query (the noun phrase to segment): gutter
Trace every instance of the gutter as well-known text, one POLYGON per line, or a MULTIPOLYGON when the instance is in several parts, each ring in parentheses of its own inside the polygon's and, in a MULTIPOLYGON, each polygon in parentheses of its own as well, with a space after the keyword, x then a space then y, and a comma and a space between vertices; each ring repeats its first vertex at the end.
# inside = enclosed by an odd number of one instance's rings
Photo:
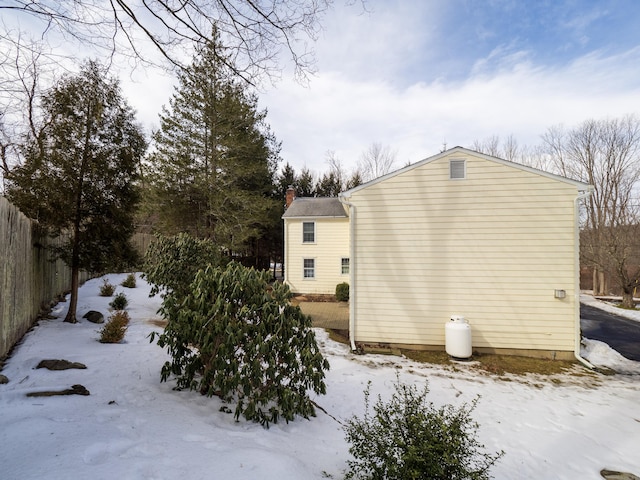
POLYGON ((355 271, 356 267, 355 250, 355 205, 347 201, 341 194, 338 198, 342 204, 349 207, 349 226, 350 240, 349 253, 350 257, 349 274, 350 289, 349 290, 349 338, 351 349, 352 351, 356 351, 355 338, 355 324, 356 304, 355 271))
POLYGON ((575 217, 575 245, 578 247, 574 253, 575 257, 575 303, 575 311, 574 315, 576 320, 575 331, 574 355, 577 360, 588 368, 595 371, 596 367, 580 355, 581 345, 580 305, 580 277, 579 240, 579 201, 588 198, 594 191, 594 187, 590 184, 587 189, 579 192, 578 196, 575 199, 574 213, 575 217))

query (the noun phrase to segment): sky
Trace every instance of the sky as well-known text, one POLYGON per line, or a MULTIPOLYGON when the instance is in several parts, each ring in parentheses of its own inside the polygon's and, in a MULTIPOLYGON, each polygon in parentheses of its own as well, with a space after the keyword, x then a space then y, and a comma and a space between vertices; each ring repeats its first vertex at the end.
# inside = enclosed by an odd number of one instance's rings
MULTIPOLYGON (((603 343, 585 339, 582 355, 596 365, 609 367, 620 373, 609 375, 591 372, 578 365, 571 372, 554 375, 498 375, 478 372, 472 362, 447 366, 416 363, 400 355, 353 355, 347 346, 330 340, 324 330, 314 329, 321 351, 332 367, 326 374, 327 393, 312 398, 326 413, 318 409, 316 418, 276 424, 267 430, 254 423, 233 420, 233 415, 220 410, 223 405, 217 397, 207 398, 196 392, 174 390, 175 380, 160 383, 160 369, 168 357, 166 351, 148 340, 149 333, 161 330, 150 321, 158 318, 159 297, 149 298, 150 286, 140 277, 134 289, 120 286, 127 274, 110 274, 104 277, 128 298, 131 322, 120 344, 100 344, 100 326, 81 319, 78 324, 63 323, 69 301, 56 304, 50 318, 40 320, 14 350, 1 371, 10 381, 0 385, 0 462, 3 480, 91 478, 97 480, 123 479, 184 480, 219 479, 254 480, 341 479, 351 457, 342 424, 353 417, 364 418, 364 390, 371 381, 371 401, 389 399, 398 381, 421 390, 426 384, 430 390, 426 399, 437 407, 448 405, 458 407, 480 396, 471 417, 478 424, 477 439, 487 453, 505 452, 490 472, 496 480, 533 479, 597 479, 603 469, 640 475, 638 399, 640 395, 640 363, 627 360, 603 343), (35 368, 43 359, 63 359, 84 364, 87 369, 56 371, 35 368), (87 396, 27 397, 27 393, 62 390, 80 383, 91 393, 87 396)), ((79 290, 78 313, 80 318, 88 310, 98 310, 108 319, 110 297, 99 297, 102 277, 87 281, 79 290)), ((640 321, 640 312, 622 312, 640 321)), ((594 299, 582 296, 581 300, 602 305, 594 299)))
MULTIPOLYGON (((316 53, 316 72, 305 85, 296 82, 286 56, 281 57, 283 69, 281 79, 273 84, 265 81, 259 92, 259 108, 268 110, 267 122, 282 145, 282 165, 289 162, 298 172, 306 167, 318 174, 327 172, 329 151, 348 170, 355 169, 363 152, 376 142, 395 153, 397 169, 455 146, 472 147, 474 142, 497 136, 503 140, 512 135, 520 146, 541 144, 540 136, 550 127, 561 125, 571 127, 589 119, 605 119, 640 113, 640 3, 635 0, 485 0, 337 0, 322 19, 323 28, 312 46, 316 53)), ((113 69, 122 81, 123 90, 148 134, 159 126, 158 114, 169 101, 176 78, 137 68, 133 73, 125 62, 113 69)), ((70 52, 63 40, 56 46, 70 52)), ((22 26, 29 26, 29 18, 22 17, 22 26)))
POLYGON ((640 3, 633 1, 480 1, 466 0, 372 1, 367 4, 367 13, 358 4, 348 7, 339 5, 325 18, 325 28, 317 43, 318 73, 305 88, 286 78, 261 98, 275 133, 282 141, 282 158, 297 169, 306 166, 316 171, 327 170, 326 151, 332 151, 348 168, 354 168, 363 151, 375 141, 396 152, 396 167, 402 167, 454 146, 471 147, 475 141, 497 135, 505 140, 510 134, 522 145, 536 145, 547 128, 557 125, 574 126, 587 119, 616 117, 640 112, 640 3))

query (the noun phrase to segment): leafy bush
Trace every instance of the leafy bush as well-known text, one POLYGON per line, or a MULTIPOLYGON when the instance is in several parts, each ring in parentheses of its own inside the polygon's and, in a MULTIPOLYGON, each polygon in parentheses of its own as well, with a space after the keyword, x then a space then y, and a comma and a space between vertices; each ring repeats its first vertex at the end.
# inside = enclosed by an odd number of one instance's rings
POLYGON ((100 332, 100 343, 120 343, 124 337, 126 330, 130 320, 128 313, 125 311, 120 310, 115 312, 112 316, 110 316, 107 322, 100 332))
POLYGON ((103 279, 103 284, 100 288, 100 296, 108 297, 112 296, 115 290, 115 286, 109 283, 108 279, 104 278, 106 279, 103 279))
POLYGON ((337 300, 340 301, 345 302, 349 300, 349 284, 345 282, 344 282, 337 285, 335 291, 335 295, 337 300))
POLYGON ((121 284, 121 286, 128 288, 135 288, 136 286, 136 277, 134 273, 130 273, 121 284))
POLYGON ((157 236, 147 250, 144 258, 143 275, 152 286, 151 295, 153 296, 163 289, 167 292, 173 292, 184 297, 188 294, 190 285, 193 281, 198 270, 205 268, 209 265, 218 266, 226 263, 218 247, 212 241, 196 239, 185 232, 172 237, 157 236))
POLYGON ((115 310, 123 310, 127 307, 128 303, 128 299, 124 293, 118 293, 114 298, 109 304, 110 308, 111 307, 115 310))
MULTIPOLYGON (((209 396, 216 395, 228 402, 236 402, 235 416, 259 422, 266 427, 282 418, 289 422, 298 414, 306 418, 315 415, 313 404, 306 392, 311 389, 318 394, 325 394, 324 371, 330 367, 318 348, 309 317, 303 314, 299 308, 290 304, 291 293, 286 285, 279 283, 269 285, 270 275, 231 262, 226 268, 210 266, 198 272, 190 288, 190 293, 184 298, 174 291, 166 294, 160 312, 169 321, 164 332, 158 335, 158 345, 168 348, 172 361, 166 362, 161 371, 161 380, 166 381, 172 374, 177 376, 177 387, 197 390, 209 396)), ((158 334, 152 333, 152 342, 158 334)))
POLYGON ((363 420, 354 416, 345 426, 346 438, 351 445, 349 450, 355 460, 348 461, 349 469, 346 479, 397 480, 413 479, 418 480, 445 480, 458 479, 483 480, 489 478, 489 469, 504 453, 493 454, 482 452, 483 447, 476 439, 477 425, 470 416, 477 404, 478 396, 469 404, 464 404, 457 408, 450 405, 437 408, 425 399, 429 389, 427 385, 419 392, 415 386, 402 385, 398 379, 395 385, 395 392, 388 403, 384 403, 379 396, 372 412, 369 401, 370 383, 365 390, 365 412, 363 420))

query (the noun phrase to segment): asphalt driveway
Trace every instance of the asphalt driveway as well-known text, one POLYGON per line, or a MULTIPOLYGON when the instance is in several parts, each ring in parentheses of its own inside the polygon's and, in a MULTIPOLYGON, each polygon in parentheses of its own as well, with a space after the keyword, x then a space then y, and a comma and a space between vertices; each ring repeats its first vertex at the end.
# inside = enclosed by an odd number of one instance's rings
POLYGON ((630 320, 615 314, 607 312, 585 304, 581 304, 580 312, 582 333, 584 337, 594 340, 602 341, 628 359, 636 361, 640 361, 640 322, 630 320))

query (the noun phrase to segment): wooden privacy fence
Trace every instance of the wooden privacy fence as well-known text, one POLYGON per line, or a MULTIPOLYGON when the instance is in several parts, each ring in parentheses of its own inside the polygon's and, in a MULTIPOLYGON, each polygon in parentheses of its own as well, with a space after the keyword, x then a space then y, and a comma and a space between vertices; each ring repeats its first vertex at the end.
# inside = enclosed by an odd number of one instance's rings
MULTIPOLYGON (((30 220, 5 198, 0 196, 0 359, 4 357, 15 343, 20 340, 36 319, 39 313, 58 297, 69 290, 71 285, 71 270, 62 260, 52 262, 48 247, 58 244, 63 240, 49 238, 35 221, 30 220)), ((88 274, 81 273, 80 279, 81 283, 88 278, 88 274)))
POLYGON ((131 243, 135 250, 139 253, 142 258, 145 254, 150 244, 155 238, 154 234, 142 233, 135 233, 131 239, 131 243))

